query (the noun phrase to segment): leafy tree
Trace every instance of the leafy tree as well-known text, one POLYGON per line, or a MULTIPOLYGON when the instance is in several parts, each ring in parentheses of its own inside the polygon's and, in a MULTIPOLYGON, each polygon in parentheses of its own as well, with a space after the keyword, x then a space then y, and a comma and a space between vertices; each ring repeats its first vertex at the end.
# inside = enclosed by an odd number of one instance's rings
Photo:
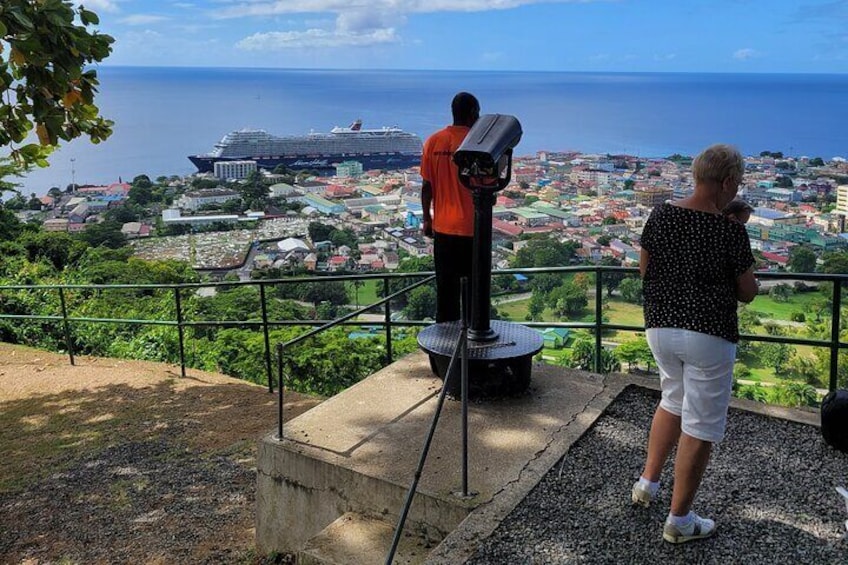
POLYGON ((242 199, 249 208, 255 210, 264 210, 267 205, 270 198, 270 193, 268 187, 263 181, 261 173, 257 170, 251 172, 245 180, 239 187, 238 191, 242 199))
POLYGON ((775 180, 775 186, 779 188, 793 188, 794 184, 791 178, 787 176, 778 176, 775 180))
POLYGON ((599 236, 596 241, 600 245, 605 247, 608 246, 612 239, 609 235, 604 234, 604 235, 599 236))
MULTIPOLYGON (((571 352, 571 356, 568 360, 571 367, 582 370, 591 371, 595 371, 595 349, 594 340, 585 337, 581 337, 574 341, 571 352)), ((607 373, 619 371, 621 367, 620 363, 614 354, 610 351, 602 347, 601 350, 601 366, 598 371, 602 373, 607 373)))
POLYGON ((0 206, 0 241, 11 241, 17 238, 19 234, 23 231, 23 225, 17 218, 14 213, 4 206, 0 206))
POLYGON ((26 208, 27 202, 25 198, 21 194, 17 193, 15 195, 6 200, 7 201, 3 204, 6 209, 11 210, 18 211, 22 210, 26 208))
POLYGON ((18 0, 4 0, 0 12, 0 45, 8 45, 8 51, 0 51, 0 146, 11 146, 10 158, 21 171, 34 165, 47 166, 47 157, 60 140, 69 141, 86 134, 93 143, 98 143, 111 135, 112 122, 100 116, 93 99, 98 87, 97 71, 90 66, 105 59, 111 52, 112 37, 88 29, 99 24, 98 15, 80 6, 76 9, 71 2, 18 0), (34 127, 39 142, 19 146, 34 127))
POLYGON ((783 374, 789 360, 795 351, 795 348, 788 344, 782 343, 764 343, 757 347, 761 359, 764 364, 774 369, 776 374, 783 374))
POLYGON ((743 380, 748 379, 751 375, 751 369, 745 365, 738 362, 734 364, 733 374, 734 382, 734 389, 735 389, 739 380, 743 380))
POLYGON ((308 229, 309 237, 312 242, 325 241, 329 241, 331 232, 335 229, 333 226, 317 222, 310 222, 308 229))
POLYGON ((593 284, 593 277, 589 273, 583 272, 575 273, 572 279, 573 284, 580 288, 585 293, 593 284))
POLYGON ((408 299, 404 312, 407 318, 413 320, 434 319, 436 310, 436 291, 430 286, 424 285, 416 288, 409 292, 408 299))
MULTIPOLYGON (((396 272, 401 273, 432 272, 434 269, 434 261, 432 255, 425 255, 416 257, 408 256, 401 261, 399 267, 396 272)), ((416 278, 409 278, 405 279, 392 279, 389 283, 389 294, 393 294, 402 290, 420 279, 416 278)), ((401 308, 405 306, 409 296, 408 292, 392 302, 401 308)), ((386 297, 384 284, 378 284, 376 291, 376 295, 381 298, 386 297)))
POLYGON ((579 314, 588 304, 588 299, 584 290, 572 282, 566 282, 561 285, 550 292, 547 297, 547 303, 554 313, 561 317, 566 317, 579 314))
POLYGON ((773 387, 769 390, 768 399, 771 403, 794 407, 807 406, 816 406, 818 403, 818 396, 814 387, 803 383, 788 383, 773 387))
POLYGON ((85 229, 77 236, 93 247, 103 246, 113 248, 118 248, 126 245, 126 237, 121 231, 122 225, 115 221, 108 221, 87 225, 85 229))
POLYGON ((563 282, 563 276, 553 273, 541 273, 539 274, 535 274, 530 281, 529 285, 534 294, 538 293, 544 296, 563 282))
POLYGON ((33 192, 27 202, 26 209, 36 211, 41 210, 43 205, 40 199, 33 192))
POLYGON ((622 280, 619 286, 619 290, 624 301, 636 304, 642 304, 643 300, 642 282, 641 278, 633 277, 627 277, 622 280))
POLYGON ((787 373, 809 385, 818 386, 827 386, 827 374, 821 371, 821 368, 815 359, 797 354, 792 356, 787 365, 787 373))
POLYGON ((811 159, 810 159, 808 163, 811 166, 815 167, 819 167, 824 166, 825 163, 821 157, 815 157, 811 159))
POLYGON ((301 299, 311 302, 316 305, 326 301, 334 305, 339 305, 346 304, 349 300, 347 289, 342 281, 336 281, 335 282, 315 283, 311 283, 303 294, 301 299))
POLYGON ((149 181, 141 183, 133 183, 128 193, 128 201, 133 204, 144 206, 153 201, 153 192, 149 181))
POLYGON ((528 307, 528 316, 530 321, 538 321, 540 320, 546 306, 545 301, 545 297, 544 293, 533 291, 528 307))
POLYGON ((792 288, 790 285, 781 283, 773 286, 769 291, 769 295, 775 302, 784 303, 789 301, 794 293, 792 288))
POLYGON ((336 229, 332 230, 329 236, 331 243, 337 248, 343 245, 353 248, 357 245, 358 238, 351 228, 346 227, 340 230, 336 229))
POLYGON ((652 353, 645 337, 640 335, 637 339, 625 342, 618 346, 614 352, 615 355, 620 362, 627 363, 628 372, 632 369, 633 365, 637 365, 644 362, 649 370, 654 359, 652 353))
POLYGON ((19 240, 20 244, 26 249, 29 261, 35 261, 42 259, 48 260, 58 272, 80 257, 87 246, 66 233, 38 231, 23 234, 19 240))
POLYGON ((130 202, 126 202, 119 206, 107 209, 102 216, 105 220, 110 220, 122 224, 139 220, 144 212, 144 209, 140 206, 130 202))
POLYGON ((834 274, 848 274, 848 252, 844 251, 838 251, 826 253, 822 256, 823 264, 821 270, 823 273, 834 274))
POLYGON ((790 250, 788 263, 792 272, 799 273, 812 273, 815 271, 816 261, 816 255, 810 248, 803 245, 797 245, 790 250))
POLYGON ((576 252, 577 244, 573 242, 563 243, 552 237, 546 236, 542 237, 533 237, 518 251, 513 259, 513 267, 517 268, 530 267, 552 267, 567 266, 576 252))
MULTIPOLYGON (((602 283, 607 292, 607 296, 610 297, 614 291, 618 289, 621 283, 627 276, 627 274, 623 272, 606 272, 602 274, 602 283)), ((600 263, 603 266, 621 266, 621 261, 613 257, 607 256, 603 256, 600 263)))

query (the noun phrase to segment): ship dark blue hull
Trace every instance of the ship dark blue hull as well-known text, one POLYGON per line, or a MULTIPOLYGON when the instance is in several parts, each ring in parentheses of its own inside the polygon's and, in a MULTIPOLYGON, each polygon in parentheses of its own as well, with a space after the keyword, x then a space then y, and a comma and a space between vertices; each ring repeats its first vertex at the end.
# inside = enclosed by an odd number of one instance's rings
POLYGON ((199 172, 213 172, 215 162, 220 161, 249 160, 256 161, 258 168, 272 170, 279 165, 283 165, 292 170, 316 170, 323 173, 335 171, 335 165, 347 161, 356 161, 361 163, 364 170, 398 170, 420 165, 420 155, 392 154, 385 154, 381 155, 303 157, 261 157, 232 159, 199 155, 188 156, 199 172))

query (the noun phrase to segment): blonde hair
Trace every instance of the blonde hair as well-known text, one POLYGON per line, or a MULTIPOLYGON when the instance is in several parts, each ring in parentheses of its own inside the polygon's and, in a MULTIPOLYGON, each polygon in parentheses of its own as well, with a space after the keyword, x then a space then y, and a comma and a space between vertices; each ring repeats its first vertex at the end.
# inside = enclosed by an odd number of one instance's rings
POLYGON ((723 182, 726 178, 731 178, 736 181, 741 181, 744 171, 744 161, 740 152, 733 146, 725 144, 715 144, 702 151, 694 160, 692 166, 693 176, 696 182, 723 182))

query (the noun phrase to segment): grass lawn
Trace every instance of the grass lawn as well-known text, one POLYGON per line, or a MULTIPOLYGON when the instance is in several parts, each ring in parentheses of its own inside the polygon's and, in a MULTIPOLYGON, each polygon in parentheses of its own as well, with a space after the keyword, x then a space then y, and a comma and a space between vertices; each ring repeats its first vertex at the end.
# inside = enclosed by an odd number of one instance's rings
POLYGON ((757 296, 753 302, 746 308, 756 313, 761 317, 784 320, 790 320, 793 312, 802 312, 810 316, 812 310, 811 305, 815 302, 821 300, 823 297, 819 292, 796 293, 786 302, 776 302, 770 296, 764 295, 757 296))
POLYGON ((357 289, 354 287, 353 283, 347 283, 348 293, 352 304, 356 304, 357 297, 358 295, 358 304, 362 306, 375 303, 380 299, 377 295, 376 292, 378 285, 382 285, 382 281, 374 279, 374 280, 361 281, 365 284, 357 289))
MULTIPOLYGON (((642 306, 625 302, 619 299, 614 298, 605 300, 609 307, 604 313, 610 323, 640 326, 644 325, 642 306)), ((528 311, 530 299, 504 303, 496 307, 503 318, 518 322, 524 321, 528 311)), ((548 309, 543 312, 541 321, 554 322, 561 321, 584 322, 593 322, 595 318, 595 299, 590 299, 581 316, 562 321, 548 309)))

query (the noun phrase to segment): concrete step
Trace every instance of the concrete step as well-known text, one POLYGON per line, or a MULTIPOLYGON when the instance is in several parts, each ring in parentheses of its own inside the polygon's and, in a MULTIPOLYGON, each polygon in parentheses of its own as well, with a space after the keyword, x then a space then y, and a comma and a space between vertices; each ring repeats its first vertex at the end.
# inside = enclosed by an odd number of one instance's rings
MULTIPOLYGON (((378 519, 370 518, 354 512, 349 512, 344 514, 311 539, 307 543, 297 554, 297 565, 384 565, 393 539, 395 524, 378 519)), ((417 565, 423 563, 431 549, 437 545, 439 540, 435 540, 405 532, 400 541, 393 563, 400 565, 417 565)))

